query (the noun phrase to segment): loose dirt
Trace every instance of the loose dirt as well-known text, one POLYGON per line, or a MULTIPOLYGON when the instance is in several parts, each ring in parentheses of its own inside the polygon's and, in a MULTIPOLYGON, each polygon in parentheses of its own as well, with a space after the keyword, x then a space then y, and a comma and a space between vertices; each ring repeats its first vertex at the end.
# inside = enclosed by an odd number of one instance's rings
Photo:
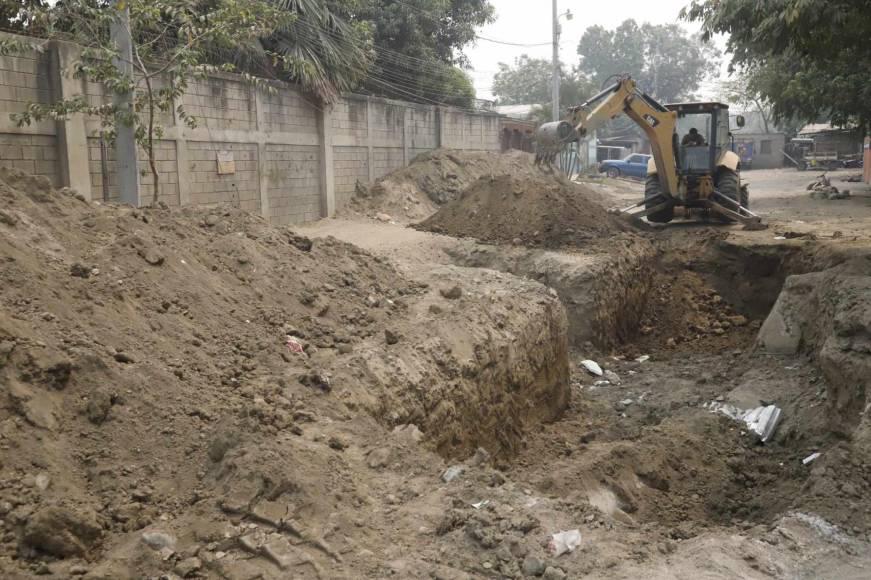
POLYGON ((395 171, 378 180, 370 186, 359 184, 355 195, 347 207, 339 213, 344 216, 388 217, 399 223, 413 222, 429 217, 441 206, 457 198, 481 177, 523 174, 534 170, 532 154, 516 151, 503 154, 487 152, 471 152, 439 149, 419 155, 408 166, 395 171))
MULTIPOLYGON (((604 234, 605 245, 551 230, 547 239, 492 235, 496 245, 369 221, 330 220, 291 232, 230 208, 146 210, 88 204, 37 179, 0 170, 0 277, 0 395, 0 567, 8 577, 93 578, 550 578, 867 578, 871 563, 871 422, 868 417, 868 288, 871 249, 856 219, 842 237, 781 236, 803 224, 779 222, 763 233, 700 225, 639 234, 604 234), (763 446, 743 424, 709 410, 711 401, 746 408, 772 403, 784 410, 775 437, 763 446), (546 548, 552 533, 580 529, 581 547, 557 557, 546 548), (595 377, 580 362, 593 359, 607 372, 595 377)), ((523 183, 524 175, 484 177, 484 182, 523 183)))
POLYGON ((481 178, 467 189, 460 197, 444 206, 435 214, 418 225, 419 229, 461 237, 471 237, 484 242, 501 243, 549 248, 590 246, 597 242, 605 243, 604 239, 629 230, 628 226, 620 219, 608 214, 598 194, 557 174, 533 167, 522 175, 513 174, 481 178))
POLYGON ((88 204, 70 192, 53 192, 47 181, 0 168, 0 190, 5 216, 0 226, 0 382, 3 386, 0 413, 0 565, 6 577, 41 575, 63 578, 81 574, 90 578, 191 577, 384 577, 385 549, 411 545, 388 512, 409 493, 404 477, 415 472, 432 487, 445 467, 441 457, 468 457, 481 445, 494 457, 513 456, 528 426, 554 420, 566 406, 569 392, 565 316, 559 300, 541 285, 496 273, 443 266, 411 280, 384 259, 332 238, 313 240, 231 208, 143 209, 88 204))

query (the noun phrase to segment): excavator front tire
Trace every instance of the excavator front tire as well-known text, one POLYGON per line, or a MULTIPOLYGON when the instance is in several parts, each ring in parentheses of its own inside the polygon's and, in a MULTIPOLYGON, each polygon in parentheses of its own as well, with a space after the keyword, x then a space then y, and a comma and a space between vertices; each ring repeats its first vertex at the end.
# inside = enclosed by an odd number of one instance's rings
MULTIPOLYGON (((662 191, 660 182, 657 174, 647 175, 645 186, 645 205, 646 209, 652 208, 663 203, 664 199, 660 195, 662 191)), ((673 220, 674 216, 674 208, 673 206, 666 209, 646 215, 648 222, 661 223, 667 223, 673 220)))

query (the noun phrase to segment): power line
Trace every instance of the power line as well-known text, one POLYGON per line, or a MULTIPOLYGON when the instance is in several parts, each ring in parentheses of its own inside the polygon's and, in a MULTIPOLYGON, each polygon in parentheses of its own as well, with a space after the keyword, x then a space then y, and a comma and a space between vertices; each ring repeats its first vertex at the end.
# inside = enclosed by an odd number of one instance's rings
MULTIPOLYGON (((502 45, 529 48, 545 46, 551 46, 553 42, 531 43, 519 43, 495 39, 475 34, 476 39, 502 45)), ((409 9, 415 11, 428 17, 434 21, 441 21, 443 17, 432 12, 404 2, 400 0, 392 0, 397 4, 404 6, 409 9)))
POLYGON ((476 38, 482 40, 493 43, 503 45, 510 46, 531 48, 533 47, 552 46, 552 42, 536 43, 517 43, 505 41, 502 41, 478 35, 476 35, 476 38))

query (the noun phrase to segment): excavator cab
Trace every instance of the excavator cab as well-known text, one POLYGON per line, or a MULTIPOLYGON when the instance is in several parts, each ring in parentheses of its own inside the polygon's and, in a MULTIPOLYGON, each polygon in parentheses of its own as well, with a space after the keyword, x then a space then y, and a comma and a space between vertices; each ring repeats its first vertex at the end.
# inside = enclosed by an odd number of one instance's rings
POLYGON ((715 170, 717 161, 723 151, 729 150, 729 121, 728 106, 721 103, 691 103, 689 104, 668 104, 666 109, 678 112, 676 134, 681 140, 678 146, 680 172, 686 175, 710 174, 715 170), (692 139, 693 131, 697 135, 698 139, 692 139))

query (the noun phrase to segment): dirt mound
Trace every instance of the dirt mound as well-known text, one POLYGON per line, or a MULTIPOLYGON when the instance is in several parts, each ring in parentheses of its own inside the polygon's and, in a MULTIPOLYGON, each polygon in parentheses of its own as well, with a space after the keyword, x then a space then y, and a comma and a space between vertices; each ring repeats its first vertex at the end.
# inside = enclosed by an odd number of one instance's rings
POLYGON ((513 452, 529 425, 555 419, 568 402, 565 314, 558 300, 537 283, 447 266, 429 281, 409 280, 381 258, 331 238, 311 240, 232 208, 138 209, 88 203, 71 193, 54 192, 47 181, 0 168, 0 518, 0 567, 9 578, 45 574, 62 579, 85 573, 87 578, 196 577, 384 578, 380 555, 399 545, 411 551, 416 533, 396 529, 389 514, 403 492, 407 473, 424 474, 432 486, 446 465, 433 449, 447 456, 465 456, 481 445, 497 456, 513 452))
POLYGON ((340 211, 340 215, 363 215, 375 217, 381 214, 400 222, 417 221, 432 215, 440 206, 457 198, 481 177, 490 176, 523 174, 535 170, 532 155, 517 150, 506 153, 472 152, 439 149, 419 155, 408 166, 395 171, 378 180, 368 188, 360 184, 348 207, 340 211))
POLYGON ((612 236, 628 229, 621 221, 607 213, 599 194, 581 185, 573 183, 558 175, 534 168, 526 173, 483 177, 466 190, 461 197, 447 204, 434 215, 418 225, 419 229, 461 237, 471 237, 485 242, 510 243, 549 248, 590 246, 592 242, 612 236))

